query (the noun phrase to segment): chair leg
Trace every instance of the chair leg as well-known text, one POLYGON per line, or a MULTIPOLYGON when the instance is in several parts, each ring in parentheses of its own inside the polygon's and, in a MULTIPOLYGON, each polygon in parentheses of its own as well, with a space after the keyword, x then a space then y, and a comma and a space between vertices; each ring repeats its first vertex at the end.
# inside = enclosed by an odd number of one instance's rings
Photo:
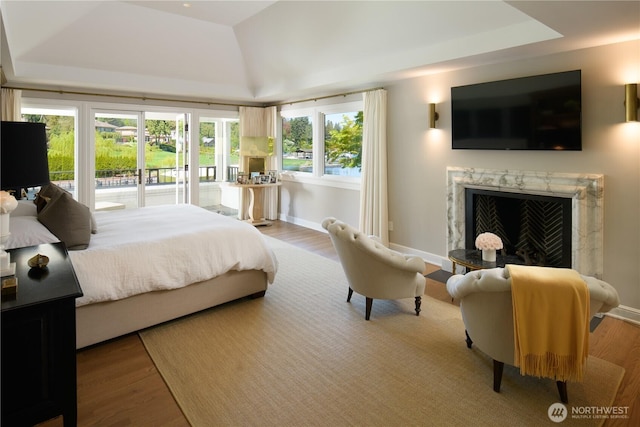
POLYGON ((418 317, 421 310, 421 296, 416 296, 415 299, 415 308, 416 314, 418 317))
MULTIPOLYGON (((502 377, 503 373, 504 363, 497 361, 494 358, 493 362, 494 366, 494 384, 493 388, 495 392, 500 392, 501 382, 502 377)), ((566 381, 557 381, 557 386, 562 403, 568 403, 567 385, 566 381)))
POLYGON ((366 314, 365 318, 367 321, 371 318, 370 317, 372 306, 373 299, 368 297, 366 297, 366 314))
POLYGON ((347 300, 347 302, 350 302, 353 292, 352 288, 349 287, 348 295, 347 300))
POLYGON ((465 340, 468 348, 471 349, 472 347, 473 342, 468 334, 467 330, 465 330, 465 334, 466 338, 465 340))
POLYGON ((566 404, 568 401, 567 385, 566 381, 557 381, 557 386, 560 396, 561 402, 566 404))
POLYGON ((496 361, 494 358, 493 362, 494 368, 494 383, 493 388, 495 392, 500 392, 501 382, 502 377, 503 373, 504 363, 502 362, 496 361))

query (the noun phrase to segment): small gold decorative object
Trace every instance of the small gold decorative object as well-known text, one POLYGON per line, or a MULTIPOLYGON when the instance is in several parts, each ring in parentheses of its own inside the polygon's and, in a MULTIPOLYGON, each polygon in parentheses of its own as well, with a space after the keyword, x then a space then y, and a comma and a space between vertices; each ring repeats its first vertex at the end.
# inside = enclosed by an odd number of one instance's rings
POLYGON ((44 255, 38 254, 28 260, 28 263, 29 267, 34 268, 38 268, 42 269, 46 267, 47 266, 49 262, 49 258, 44 255))
POLYGON ((14 276, 2 279, 1 294, 4 297, 15 296, 17 292, 17 278, 14 276))

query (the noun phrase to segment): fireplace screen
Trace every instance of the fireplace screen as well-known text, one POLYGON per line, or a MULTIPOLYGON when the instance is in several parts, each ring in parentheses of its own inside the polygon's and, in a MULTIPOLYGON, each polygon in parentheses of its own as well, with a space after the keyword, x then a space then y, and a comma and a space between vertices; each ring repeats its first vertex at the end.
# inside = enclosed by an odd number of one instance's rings
POLYGON ((467 188, 465 192, 465 211, 466 249, 475 249, 475 237, 482 232, 492 232, 501 238, 504 244, 503 255, 517 255, 525 265, 534 265, 571 268, 571 199, 567 198, 502 192, 467 188))

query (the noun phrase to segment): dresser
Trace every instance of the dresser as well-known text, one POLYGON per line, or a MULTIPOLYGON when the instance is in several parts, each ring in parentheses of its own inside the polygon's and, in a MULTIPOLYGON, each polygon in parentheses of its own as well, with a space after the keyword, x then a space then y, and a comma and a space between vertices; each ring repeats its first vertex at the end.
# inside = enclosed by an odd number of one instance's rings
POLYGON ((13 296, 2 296, 1 325, 1 382, 2 426, 28 426, 62 415, 65 426, 75 426, 77 421, 75 299, 83 295, 63 242, 8 250, 12 262, 16 262, 17 292, 13 296), (47 255, 49 263, 46 269, 30 269, 27 261, 36 254, 47 255))

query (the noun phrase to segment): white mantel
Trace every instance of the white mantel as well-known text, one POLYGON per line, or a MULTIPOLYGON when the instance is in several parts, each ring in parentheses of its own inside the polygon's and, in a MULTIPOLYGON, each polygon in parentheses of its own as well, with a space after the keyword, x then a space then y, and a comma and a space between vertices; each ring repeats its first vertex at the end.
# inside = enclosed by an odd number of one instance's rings
POLYGON ((465 188, 481 189, 493 191, 572 198, 572 268, 584 275, 601 278, 603 273, 603 230, 604 176, 600 174, 561 173, 509 170, 496 170, 455 167, 447 167, 447 191, 448 251, 465 247, 465 188))

